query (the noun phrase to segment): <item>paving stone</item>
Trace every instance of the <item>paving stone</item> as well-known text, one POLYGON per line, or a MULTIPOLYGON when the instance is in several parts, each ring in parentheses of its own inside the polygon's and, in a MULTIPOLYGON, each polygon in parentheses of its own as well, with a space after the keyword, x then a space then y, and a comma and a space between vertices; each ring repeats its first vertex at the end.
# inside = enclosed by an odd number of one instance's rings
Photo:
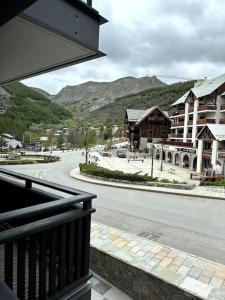
POLYGON ((202 270, 195 267, 192 267, 188 273, 188 276, 192 277, 196 279, 198 279, 198 278, 200 275, 202 270))
POLYGON ((220 288, 222 286, 223 282, 223 280, 219 278, 213 276, 209 284, 211 286, 215 288, 220 288))
POLYGON ((213 289, 208 298, 210 300, 224 300, 225 298, 225 288, 220 288, 222 289, 217 290, 219 289, 213 289))
POLYGON ((99 294, 103 295, 113 287, 111 286, 110 285, 105 283, 106 282, 100 282, 94 286, 93 285, 93 289, 97 291, 99 294))
POLYGON ((185 275, 190 271, 190 267, 189 267, 182 265, 177 271, 177 273, 179 273, 183 275, 185 275))
POLYGON ((215 273, 214 276, 220 278, 221 279, 225 279, 225 269, 224 268, 222 269, 215 270, 217 271, 215 273))
POLYGON ((181 282, 180 287, 189 291, 192 293, 194 293, 201 297, 206 298, 208 297, 212 290, 212 287, 195 279, 190 277, 186 277, 182 283, 181 282))
POLYGON ((137 241, 132 241, 126 246, 133 247, 136 245, 137 245, 137 241))
POLYGON ((172 258, 166 257, 161 261, 160 265, 161 265, 165 267, 169 266, 172 262, 174 260, 172 258))
POLYGON ((179 251, 174 249, 170 251, 167 255, 167 256, 171 258, 175 258, 179 253, 179 251))
POLYGON ((177 257, 173 260, 173 264, 179 266, 179 267, 183 264, 184 260, 185 259, 177 257))
POLYGON ((168 267, 168 269, 173 271, 176 272, 177 272, 177 271, 179 268, 179 266, 172 264, 171 263, 168 267))
POLYGON ((144 252, 141 250, 136 253, 136 254, 141 257, 142 257, 147 253, 145 252, 144 252))
POLYGON ((140 247, 138 246, 134 246, 130 251, 133 253, 137 253, 140 249, 140 247))
POLYGON ((204 283, 209 284, 209 283, 211 279, 212 278, 206 277, 201 275, 198 279, 200 281, 204 283))
POLYGON ((152 273, 161 277, 162 278, 166 278, 169 282, 173 283, 177 280, 183 277, 182 276, 182 275, 177 273, 172 270, 170 270, 166 268, 163 266, 160 265, 153 270, 155 271, 152 271, 152 273))
POLYGON ((213 277, 213 276, 215 272, 215 270, 213 269, 203 269, 202 274, 203 276, 210 277, 210 278, 213 277))
POLYGON ((155 253, 159 253, 162 249, 164 247, 157 245, 156 245, 152 248, 151 252, 155 253))
POLYGON ((167 254, 168 253, 163 252, 165 251, 160 251, 156 256, 156 258, 161 260, 165 258, 167 254))
POLYGON ((196 260, 191 257, 188 257, 183 263, 183 265, 191 268, 194 264, 195 261, 196 260))

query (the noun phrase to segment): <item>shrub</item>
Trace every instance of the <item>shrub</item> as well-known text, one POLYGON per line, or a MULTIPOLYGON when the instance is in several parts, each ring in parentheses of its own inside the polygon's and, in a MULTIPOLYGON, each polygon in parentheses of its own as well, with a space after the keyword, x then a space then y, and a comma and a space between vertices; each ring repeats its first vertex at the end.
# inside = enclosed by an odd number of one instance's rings
POLYGON ((221 186, 225 187, 225 180, 221 180, 223 181, 202 181, 200 182, 200 186, 221 186))
POLYGON ((124 180, 132 181, 132 182, 136 181, 141 182, 151 181, 155 181, 158 179, 156 178, 152 178, 152 177, 145 174, 146 175, 140 175, 137 173, 125 173, 122 171, 117 170, 113 171, 102 167, 97 166, 95 163, 91 163, 91 164, 79 164, 81 172, 91 175, 98 176, 106 178, 110 178, 124 180))

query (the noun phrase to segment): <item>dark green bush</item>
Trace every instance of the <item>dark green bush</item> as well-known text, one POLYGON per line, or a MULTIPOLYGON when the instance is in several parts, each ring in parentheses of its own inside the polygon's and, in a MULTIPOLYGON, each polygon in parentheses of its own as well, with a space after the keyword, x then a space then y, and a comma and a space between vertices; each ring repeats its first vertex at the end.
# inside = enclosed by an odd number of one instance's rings
POLYGON ((223 181, 201 181, 200 184, 202 186, 220 186, 225 187, 225 180, 221 180, 223 181))
POLYGON ((121 171, 117 170, 114 171, 101 167, 98 166, 94 163, 90 164, 80 164, 80 168, 81 172, 91 175, 98 176, 106 178, 111 178, 115 179, 126 180, 134 182, 134 181, 141 182, 153 181, 157 181, 157 178, 152 178, 152 177, 145 174, 146 175, 140 175, 137 173, 125 173, 121 171))

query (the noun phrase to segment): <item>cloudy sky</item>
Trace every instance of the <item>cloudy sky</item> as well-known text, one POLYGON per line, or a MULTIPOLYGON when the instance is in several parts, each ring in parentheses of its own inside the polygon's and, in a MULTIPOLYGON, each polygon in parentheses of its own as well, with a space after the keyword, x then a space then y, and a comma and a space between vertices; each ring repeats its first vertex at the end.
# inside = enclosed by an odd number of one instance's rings
POLYGON ((93 5, 109 22, 101 27, 100 38, 100 50, 107 53, 106 57, 84 63, 39 76, 23 81, 26 85, 39 87, 54 95, 63 87, 67 85, 74 85, 91 80, 96 81, 110 81, 126 76, 133 76, 137 77, 157 75, 165 75, 158 78, 168 83, 177 81, 181 78, 189 79, 212 77, 225 73, 225 0, 93 0, 93 5))

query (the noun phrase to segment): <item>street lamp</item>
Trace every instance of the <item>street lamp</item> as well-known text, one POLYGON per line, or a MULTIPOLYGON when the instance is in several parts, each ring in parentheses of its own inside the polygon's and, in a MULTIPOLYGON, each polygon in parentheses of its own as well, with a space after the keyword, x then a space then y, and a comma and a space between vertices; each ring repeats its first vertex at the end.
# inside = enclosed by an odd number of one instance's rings
POLYGON ((162 173, 163 169, 163 144, 161 144, 161 161, 160 170, 162 173))
POLYGON ((85 130, 85 163, 88 164, 88 127, 86 127, 85 130))
MULTIPOLYGON (((88 164, 88 131, 89 127, 88 127, 86 127, 84 133, 85 131, 85 163, 88 164)), ((88 126, 91 124, 89 123, 88 123, 88 126)))
POLYGON ((152 157, 151 162, 151 176, 153 179, 153 161, 154 163, 153 156, 154 149, 154 145, 152 142, 151 149, 151 153, 152 157))

